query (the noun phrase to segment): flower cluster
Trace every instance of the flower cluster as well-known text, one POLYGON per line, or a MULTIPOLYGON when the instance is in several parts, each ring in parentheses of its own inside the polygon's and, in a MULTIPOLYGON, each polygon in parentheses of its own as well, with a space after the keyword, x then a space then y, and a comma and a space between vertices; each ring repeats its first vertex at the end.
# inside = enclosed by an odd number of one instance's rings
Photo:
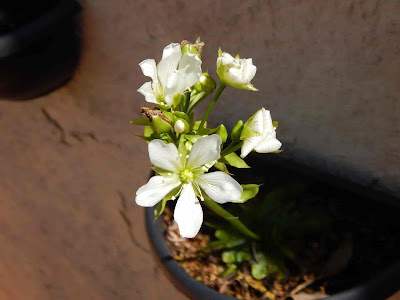
POLYGON ((162 213, 168 200, 177 200, 174 212, 174 218, 178 225, 181 236, 189 238, 196 236, 203 222, 202 204, 215 211, 247 234, 252 234, 238 219, 234 222, 229 220, 228 213, 219 205, 227 202, 242 203, 255 196, 258 191, 258 186, 253 184, 241 185, 231 177, 228 167, 249 168, 243 159, 252 151, 260 153, 277 153, 282 144, 276 139, 277 122, 273 122, 269 111, 261 108, 245 122, 239 121, 232 129, 230 135, 230 144, 224 147, 229 136, 226 127, 222 124, 215 128, 207 128, 207 118, 225 87, 229 86, 240 89, 258 91, 251 83, 256 73, 256 69, 251 59, 241 59, 219 50, 217 61, 217 73, 220 80, 220 84, 201 120, 195 121, 193 109, 216 89, 216 81, 207 73, 201 73, 201 51, 204 45, 199 39, 194 44, 184 41, 180 44, 173 43, 164 48, 161 61, 157 64, 154 59, 147 59, 139 64, 144 75, 149 77, 153 80, 145 83, 138 89, 147 102, 155 104, 155 108, 141 107, 144 117, 132 121, 133 124, 145 126, 143 138, 148 142, 149 157, 156 175, 136 191, 136 203, 141 206, 150 207, 156 205, 155 218, 162 213), (235 153, 240 150, 240 157, 235 153), (214 171, 208 172, 213 167, 214 171))

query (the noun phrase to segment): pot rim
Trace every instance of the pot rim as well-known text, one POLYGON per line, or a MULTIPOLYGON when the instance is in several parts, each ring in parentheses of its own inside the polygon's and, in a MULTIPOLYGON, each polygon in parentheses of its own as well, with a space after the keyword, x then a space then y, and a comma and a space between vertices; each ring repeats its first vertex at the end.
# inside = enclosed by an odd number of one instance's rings
POLYGON ((61 24, 65 19, 78 13, 81 9, 80 4, 74 0, 59 0, 56 5, 39 17, 31 22, 12 31, 2 35, 0 35, 0 59, 14 54, 22 50, 32 44, 52 34, 57 29, 57 25, 61 24))

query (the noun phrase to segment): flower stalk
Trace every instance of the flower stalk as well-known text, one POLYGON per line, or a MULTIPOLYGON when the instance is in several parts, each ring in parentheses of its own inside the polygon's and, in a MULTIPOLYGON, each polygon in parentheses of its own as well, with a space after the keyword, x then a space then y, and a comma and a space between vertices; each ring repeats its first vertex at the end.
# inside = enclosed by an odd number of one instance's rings
POLYGON ((219 87, 212 100, 207 108, 206 112, 204 113, 203 117, 199 126, 199 130, 204 128, 204 125, 209 115, 215 104, 219 98, 226 86, 224 83, 221 83, 219 87))

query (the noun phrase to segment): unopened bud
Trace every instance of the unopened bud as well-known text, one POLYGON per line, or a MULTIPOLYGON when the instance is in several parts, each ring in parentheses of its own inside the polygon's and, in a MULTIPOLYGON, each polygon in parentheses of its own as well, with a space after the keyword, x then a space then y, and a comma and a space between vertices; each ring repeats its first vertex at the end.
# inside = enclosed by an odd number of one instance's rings
POLYGON ((221 137, 222 143, 225 143, 227 139, 227 132, 226 128, 222 123, 217 129, 216 134, 217 134, 221 137))
POLYGON ((206 72, 202 74, 199 79, 199 82, 201 86, 202 90, 206 92, 206 94, 210 94, 211 93, 215 90, 216 86, 216 81, 206 72))
POLYGON ((177 119, 177 120, 174 125, 174 131, 177 133, 186 133, 189 129, 189 124, 183 119, 177 119))
POLYGON ((243 125, 244 125, 242 120, 239 120, 236 124, 232 129, 231 133, 231 137, 232 141, 236 141, 239 140, 243 127, 243 125))

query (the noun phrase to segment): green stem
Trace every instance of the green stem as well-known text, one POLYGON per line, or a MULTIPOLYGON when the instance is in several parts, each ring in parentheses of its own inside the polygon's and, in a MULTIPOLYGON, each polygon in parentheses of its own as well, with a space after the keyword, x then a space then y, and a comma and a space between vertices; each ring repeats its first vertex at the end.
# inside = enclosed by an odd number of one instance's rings
POLYGON ((187 92, 185 104, 183 110, 183 111, 187 113, 188 111, 189 106, 190 102, 191 95, 190 93, 192 92, 188 91, 190 92, 187 92))
POLYGON ((220 156, 222 157, 227 155, 238 150, 239 149, 243 146, 243 141, 240 141, 239 143, 234 146, 231 146, 232 144, 228 146, 228 147, 221 152, 220 156))
POLYGON ((255 233, 249 229, 236 217, 231 214, 214 201, 206 197, 203 203, 213 212, 227 221, 237 229, 238 231, 254 240, 260 240, 260 237, 255 233))
POLYGON ((218 89, 208 107, 203 117, 199 126, 199 130, 203 128, 206 121, 210 112, 217 101, 222 92, 226 86, 225 84, 221 83, 218 89))

